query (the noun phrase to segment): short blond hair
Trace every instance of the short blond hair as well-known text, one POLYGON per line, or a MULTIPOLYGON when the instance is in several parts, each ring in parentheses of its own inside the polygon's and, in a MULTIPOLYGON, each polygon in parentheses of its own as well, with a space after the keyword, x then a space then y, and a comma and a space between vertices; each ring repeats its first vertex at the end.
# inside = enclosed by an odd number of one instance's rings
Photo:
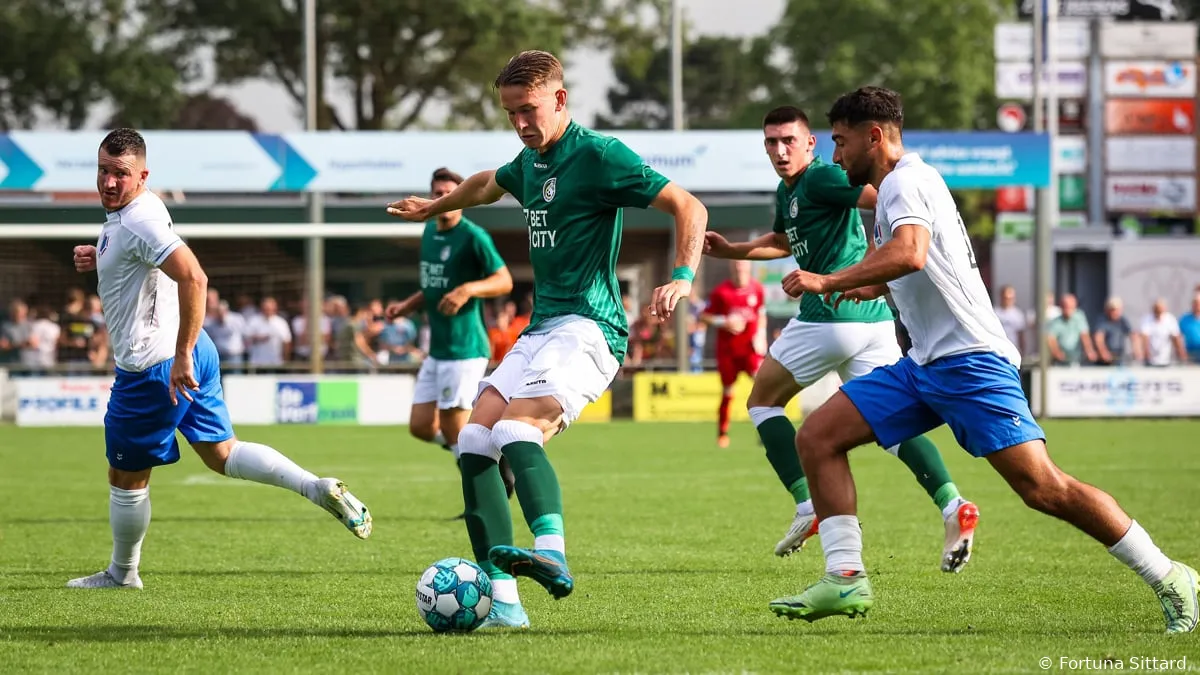
POLYGON ((529 88, 536 88, 553 82, 559 84, 563 83, 563 67, 559 59, 549 52, 537 50, 526 50, 512 57, 494 80, 494 88, 509 86, 523 86, 529 88))

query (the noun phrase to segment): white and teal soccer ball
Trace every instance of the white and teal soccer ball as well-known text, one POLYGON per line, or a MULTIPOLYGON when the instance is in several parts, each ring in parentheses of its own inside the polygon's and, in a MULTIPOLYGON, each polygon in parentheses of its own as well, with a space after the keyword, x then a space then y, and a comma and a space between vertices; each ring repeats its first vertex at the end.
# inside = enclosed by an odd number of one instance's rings
POLYGON ((453 557, 441 560, 428 567, 421 576, 416 586, 416 602, 418 613, 435 632, 466 632, 478 628, 488 616, 492 606, 492 582, 485 572, 474 562, 461 558, 453 557))

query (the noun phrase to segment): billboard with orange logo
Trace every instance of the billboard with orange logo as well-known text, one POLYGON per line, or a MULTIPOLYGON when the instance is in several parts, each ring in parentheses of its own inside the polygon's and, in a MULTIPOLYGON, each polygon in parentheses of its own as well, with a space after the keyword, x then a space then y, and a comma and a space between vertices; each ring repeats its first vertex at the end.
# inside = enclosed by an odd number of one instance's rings
POLYGON ((1196 94, 1196 67, 1194 61, 1163 61, 1141 60, 1134 61, 1116 60, 1105 63, 1105 93, 1109 96, 1166 98, 1182 97, 1193 98, 1196 94))

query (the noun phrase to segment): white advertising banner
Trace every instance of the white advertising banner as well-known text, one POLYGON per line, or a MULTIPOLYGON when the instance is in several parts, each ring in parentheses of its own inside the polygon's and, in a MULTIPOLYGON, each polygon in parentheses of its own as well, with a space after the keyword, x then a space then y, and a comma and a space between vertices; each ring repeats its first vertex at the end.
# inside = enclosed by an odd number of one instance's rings
MULTIPOLYGON (((1197 25, 1193 22, 1107 22, 1101 23, 1100 40, 1102 57, 1114 59, 1157 58, 1178 59, 1195 59, 1197 44, 1197 25)), ((1059 31, 1065 22, 1059 22, 1059 31)))
POLYGON ((114 377, 82 376, 78 377, 29 377, 13 378, 17 394, 16 422, 18 426, 102 426, 114 377))
MULTIPOLYGON (((1031 21, 1017 23, 998 23, 994 31, 994 53, 997 61, 1016 61, 1029 62, 1033 56, 1033 29, 1031 21)), ((1084 61, 1089 57, 1091 36, 1090 24, 1086 21, 1074 20, 1059 20, 1056 25, 1056 58, 1066 61, 1084 61)))
POLYGON ((1194 61, 1161 61, 1149 60, 1127 61, 1107 61, 1104 66, 1105 93, 1110 96, 1166 98, 1190 98, 1196 96, 1196 67, 1194 61))
MULTIPOLYGON (((1033 71, 1031 62, 1009 62, 997 61, 995 65, 995 94, 999 99, 1033 100, 1033 71)), ((1057 86, 1057 95, 1061 98, 1082 98, 1086 96, 1088 78, 1086 64, 1078 61, 1064 61, 1058 63, 1056 76, 1057 86)), ((1043 72, 1043 96, 1048 92, 1051 81, 1048 73, 1043 72)))
MULTIPOLYGON (((415 377, 408 375, 317 376, 305 375, 226 375, 222 381, 226 402, 234 425, 312 424, 329 425, 400 425, 409 423, 415 377)), ((16 423, 20 426, 101 426, 107 408, 113 377, 40 377, 14 378, 17 396, 16 423)))
POLYGON ((1110 175, 1106 178, 1105 201, 1108 210, 1121 212, 1162 211, 1191 212, 1196 210, 1196 181, 1194 176, 1116 175, 1110 175))
MULTIPOLYGON (((1067 368, 1053 368, 1049 370, 1049 405, 1046 413, 1051 417, 1200 417, 1200 367, 1182 366, 1167 368, 1130 367, 1125 368, 1089 367, 1067 368)), ((1037 401, 1040 380, 1038 371, 1033 372, 1034 409, 1038 410, 1037 401)))
POLYGON ((1161 173, 1193 173, 1196 168, 1196 136, 1179 136, 1117 137, 1111 136, 1105 138, 1105 169, 1112 172, 1161 173))

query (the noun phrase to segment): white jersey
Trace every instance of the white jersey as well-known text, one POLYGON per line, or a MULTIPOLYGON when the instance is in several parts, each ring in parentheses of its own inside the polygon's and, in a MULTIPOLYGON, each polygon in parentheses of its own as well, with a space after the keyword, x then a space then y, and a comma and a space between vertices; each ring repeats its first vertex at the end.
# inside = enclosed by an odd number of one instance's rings
POLYGON ((139 372, 174 356, 180 321, 177 284, 158 268, 183 242, 173 229, 170 215, 161 198, 146 190, 123 209, 109 213, 97 244, 98 289, 116 365, 124 371, 139 372))
POLYGON ((944 357, 973 352, 993 352, 1019 367, 1021 354, 1006 336, 981 277, 967 233, 953 197, 940 174, 913 153, 906 153, 879 186, 874 233, 877 248, 892 239, 896 227, 914 225, 928 229, 931 237, 924 268, 888 283, 894 302, 913 343, 908 355, 920 366, 944 357))

